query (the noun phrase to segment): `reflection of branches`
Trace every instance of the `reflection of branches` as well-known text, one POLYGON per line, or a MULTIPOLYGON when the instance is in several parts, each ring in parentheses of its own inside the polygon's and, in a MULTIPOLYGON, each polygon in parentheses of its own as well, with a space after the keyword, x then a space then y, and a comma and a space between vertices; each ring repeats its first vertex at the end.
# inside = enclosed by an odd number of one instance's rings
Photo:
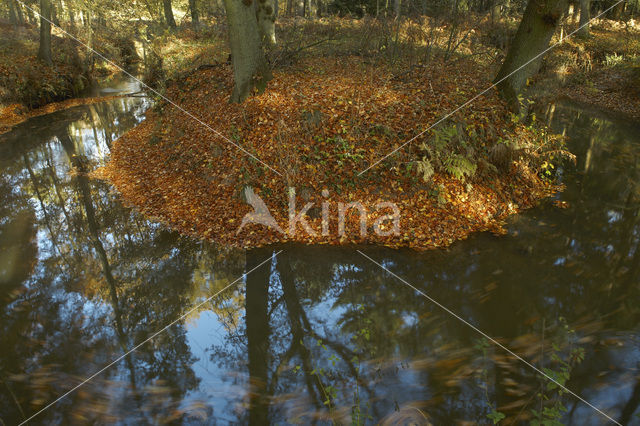
POLYGON ((5 386, 12 398, 19 410, 21 414, 23 419, 27 418, 17 398, 12 390, 8 384, 1 375, 0 380, 5 386))
POLYGON ((640 404, 640 379, 636 384, 633 390, 631 397, 625 405, 620 416, 619 423, 623 425, 627 425, 631 420, 633 414, 636 410, 640 404))
POLYGON ((44 201, 42 196, 37 182, 37 178, 34 172, 27 154, 23 154, 23 161, 31 179, 34 190, 44 217, 45 225, 49 231, 51 238, 52 245, 64 260, 68 264, 66 257, 62 251, 61 251, 57 242, 57 234, 53 231, 50 220, 49 215, 45 207, 44 201))
POLYGON ((287 306, 288 315, 292 331, 292 341, 291 346, 281 361, 281 365, 292 357, 297 352, 301 359, 303 372, 308 393, 317 409, 321 407, 318 396, 324 396, 323 400, 328 400, 330 396, 326 395, 325 387, 319 374, 312 374, 314 370, 311 360, 311 352, 303 343, 305 334, 315 339, 330 348, 342 358, 353 378, 371 395, 372 393, 365 382, 360 379, 358 371, 353 362, 356 353, 343 344, 321 335, 314 331, 307 315, 300 302, 299 296, 295 286, 292 267, 288 253, 282 253, 278 259, 277 268, 283 292, 283 297, 287 306))

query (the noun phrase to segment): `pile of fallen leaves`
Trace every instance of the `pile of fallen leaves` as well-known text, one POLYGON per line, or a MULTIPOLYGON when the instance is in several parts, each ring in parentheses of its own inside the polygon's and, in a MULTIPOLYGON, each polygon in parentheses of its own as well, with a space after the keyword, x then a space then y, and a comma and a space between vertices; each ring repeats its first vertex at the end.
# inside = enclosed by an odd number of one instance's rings
MULTIPOLYGON (((294 66, 276 72, 265 93, 250 98, 242 105, 227 103, 233 86, 231 69, 226 64, 199 71, 168 87, 167 97, 217 131, 212 131, 167 103, 159 103, 148 114, 146 120, 114 143, 109 164, 96 174, 111 181, 130 205, 184 233, 229 245, 250 247, 288 241, 316 244, 375 244, 422 249, 446 246, 477 231, 500 231, 504 218, 536 203, 558 189, 543 180, 523 161, 512 161, 504 172, 478 171, 475 178, 462 181, 444 173, 437 173, 425 183, 411 166, 419 156, 418 145, 431 142, 431 130, 360 176, 360 172, 490 84, 469 64, 434 63, 413 68, 411 72, 396 76, 382 64, 371 64, 359 57, 343 57, 304 60, 294 66), (243 199, 247 186, 263 199, 283 233, 259 224, 248 224, 238 231, 245 215, 254 210, 243 199), (308 202, 313 204, 305 216, 313 235, 299 226, 289 233, 290 198, 293 194, 289 188, 295 188, 296 216, 308 202), (338 203, 360 202, 366 209, 365 235, 361 234, 358 210, 347 209, 345 230, 339 229, 338 203), (400 210, 399 233, 389 235, 392 223, 382 217, 392 213, 391 208, 377 208, 381 202, 394 202, 400 210), (328 223, 323 232, 322 206, 328 209, 328 223), (377 220, 379 232, 373 232, 377 220)), ((533 138, 524 126, 511 122, 504 105, 495 94, 488 94, 451 119, 483 136, 473 149, 485 156, 498 141, 533 138)))

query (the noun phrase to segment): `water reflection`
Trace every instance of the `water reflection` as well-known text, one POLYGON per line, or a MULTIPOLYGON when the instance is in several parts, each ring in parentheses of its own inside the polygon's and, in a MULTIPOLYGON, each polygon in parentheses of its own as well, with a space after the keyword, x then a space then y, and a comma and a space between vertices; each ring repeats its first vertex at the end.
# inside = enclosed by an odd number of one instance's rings
MULTIPOLYGON (((0 140, 0 346, 0 418, 6 425, 22 421, 128 350, 177 319, 265 260, 272 259, 234 286, 190 314, 42 414, 35 422, 78 423, 193 423, 370 422, 450 424, 461 421, 487 423, 491 404, 514 420, 525 421, 539 402, 536 395, 544 384, 530 369, 493 347, 479 350, 479 335, 349 248, 286 246, 278 257, 271 248, 241 252, 182 238, 122 206, 106 184, 87 178, 85 173, 104 161, 115 138, 141 120, 148 103, 143 99, 125 98, 32 119, 0 140)), ((444 251, 423 253, 366 248, 367 254, 536 365, 554 368, 553 352, 565 357, 570 347, 585 348, 585 360, 574 368, 567 386, 625 424, 636 423, 640 396, 638 329, 639 228, 638 223, 640 138, 637 126, 608 121, 577 110, 558 108, 552 123, 570 137, 570 149, 578 155, 578 166, 560 171, 568 189, 560 196, 571 207, 561 210, 548 203, 511 221, 507 237, 480 235, 444 251)), ((567 394, 562 400, 568 410, 562 421, 571 424, 604 424, 603 417, 567 394)))

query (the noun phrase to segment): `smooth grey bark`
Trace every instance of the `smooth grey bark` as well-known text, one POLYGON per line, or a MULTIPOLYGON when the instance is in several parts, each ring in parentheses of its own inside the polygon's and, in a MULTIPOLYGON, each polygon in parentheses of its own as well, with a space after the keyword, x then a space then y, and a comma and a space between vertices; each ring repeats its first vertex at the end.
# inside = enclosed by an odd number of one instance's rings
POLYGON ((200 23, 199 18, 199 14, 196 0, 189 0, 189 6, 191 13, 192 23, 193 27, 197 29, 199 27, 200 23))
POLYGON ((580 0, 580 16, 579 25, 580 29, 578 33, 579 37, 588 37, 589 35, 590 8, 591 4, 591 0, 580 0))
POLYGON ((18 25, 18 20, 14 2, 11 0, 9 2, 9 15, 10 23, 14 25, 18 25))
POLYGON ((401 13, 401 0, 394 0, 394 16, 396 17, 400 17, 401 13))
POLYGON ((17 21, 18 25, 24 25, 25 21, 24 20, 24 16, 22 12, 22 6, 15 0, 10 0, 11 7, 13 8, 15 15, 16 13, 17 21))
POLYGON ((499 92, 507 101, 513 110, 519 110, 519 104, 518 97, 530 77, 536 74, 540 67, 542 60, 542 56, 532 60, 547 48, 556 29, 562 18, 567 6, 567 0, 529 0, 521 22, 504 62, 495 79, 499 92))
POLYGON ((176 24, 173 13, 172 7, 171 0, 163 0, 164 13, 165 17, 166 24, 171 28, 176 28, 176 24))
POLYGON ((258 0, 256 7, 256 15, 261 41, 265 47, 272 47, 276 45, 275 28, 275 9, 274 4, 277 0, 258 0))
POLYGON ((256 15, 256 8, 253 0, 224 0, 229 30, 229 36, 234 76, 234 88, 230 99, 231 103, 239 103, 245 100, 255 88, 260 92, 264 91, 267 81, 271 79, 271 74, 262 48, 256 15))
POLYGON ((50 0, 40 0, 40 34, 38 58, 50 65, 52 65, 51 40, 51 5, 50 0))

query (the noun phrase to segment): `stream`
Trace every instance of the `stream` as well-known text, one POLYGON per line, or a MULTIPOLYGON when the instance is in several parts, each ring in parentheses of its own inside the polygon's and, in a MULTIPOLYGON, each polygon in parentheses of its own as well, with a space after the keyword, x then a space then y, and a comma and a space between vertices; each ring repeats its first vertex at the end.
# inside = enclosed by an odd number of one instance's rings
MULTIPOLYGON (((530 367, 484 339, 469 323, 511 349, 529 363, 560 379, 567 366, 567 388, 623 424, 640 424, 640 125, 566 104, 556 104, 550 126, 568 136, 568 147, 577 157, 577 165, 558 170, 566 189, 555 200, 567 203, 561 209, 551 200, 508 221, 506 235, 478 234, 447 249, 424 252, 368 247, 361 250, 403 280, 391 275, 352 248, 320 246, 283 246, 278 256, 272 247, 239 252, 183 237, 123 205, 111 186, 83 174, 107 162, 112 142, 142 120, 152 101, 139 97, 124 97, 32 118, 0 138, 0 426, 21 423, 113 361, 120 360, 33 418, 32 424, 215 424, 352 423, 453 424, 465 422, 487 424, 494 407, 509 418, 520 415, 523 423, 541 409, 539 393, 561 405, 561 422, 574 425, 607 425, 607 418, 569 393, 561 395, 530 367), (433 299, 461 317, 456 318, 429 299, 433 299)), ((104 94, 137 91, 134 84, 120 84, 104 94)))

